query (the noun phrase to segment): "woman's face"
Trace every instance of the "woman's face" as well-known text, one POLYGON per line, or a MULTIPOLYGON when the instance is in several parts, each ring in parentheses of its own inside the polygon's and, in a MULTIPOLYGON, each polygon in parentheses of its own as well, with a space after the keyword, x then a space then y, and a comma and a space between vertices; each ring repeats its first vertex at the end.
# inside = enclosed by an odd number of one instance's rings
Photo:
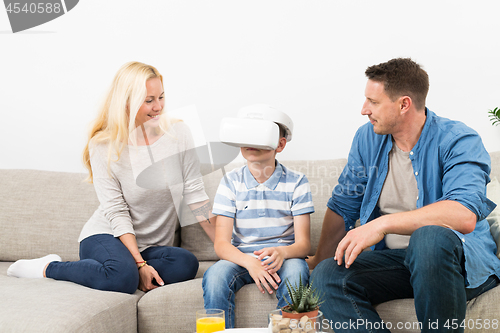
POLYGON ((157 127, 159 122, 158 122, 164 106, 164 93, 162 83, 160 78, 154 78, 147 80, 146 84, 147 92, 147 97, 138 111, 136 117, 136 126, 140 126, 143 125, 149 127, 157 127))

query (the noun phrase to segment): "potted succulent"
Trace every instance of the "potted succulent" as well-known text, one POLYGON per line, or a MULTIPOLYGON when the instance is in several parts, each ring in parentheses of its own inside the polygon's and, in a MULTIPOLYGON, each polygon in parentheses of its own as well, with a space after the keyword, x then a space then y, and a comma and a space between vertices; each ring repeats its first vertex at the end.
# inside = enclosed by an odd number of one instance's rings
POLYGON ((304 284, 300 277, 298 285, 293 285, 287 280, 285 281, 287 290, 290 297, 290 302, 285 298, 287 305, 278 310, 274 310, 269 316, 269 332, 273 333, 286 332, 317 332, 315 328, 321 324, 322 315, 318 308, 323 302, 320 296, 312 285, 312 280, 310 284, 304 284))
POLYGON ((299 319, 307 315, 309 318, 316 317, 318 314, 319 307, 323 302, 320 296, 315 288, 313 288, 313 282, 304 285, 300 276, 299 284, 292 285, 288 280, 285 281, 287 289, 291 302, 284 298, 288 305, 287 305, 281 309, 282 311, 283 318, 299 319))
POLYGON ((498 107, 488 111, 489 115, 491 122, 492 120, 492 125, 496 125, 500 124, 500 108, 498 107))

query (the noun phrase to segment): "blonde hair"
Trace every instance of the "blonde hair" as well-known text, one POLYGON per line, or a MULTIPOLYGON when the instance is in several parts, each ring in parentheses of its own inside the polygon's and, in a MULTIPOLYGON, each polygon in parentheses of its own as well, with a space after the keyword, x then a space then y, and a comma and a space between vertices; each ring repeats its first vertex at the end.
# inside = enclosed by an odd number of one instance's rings
MULTIPOLYGON (((113 156, 117 156, 115 162, 119 160, 123 148, 129 143, 129 137, 135 146, 136 142, 134 135, 136 126, 135 119, 138 111, 144 102, 147 95, 146 82, 150 79, 159 78, 163 86, 163 77, 155 67, 138 62, 130 62, 125 64, 118 70, 99 110, 97 118, 93 122, 89 133, 88 140, 83 152, 83 162, 89 173, 87 181, 92 182, 93 176, 90 160, 90 146, 102 143, 108 144, 108 171, 113 156)), ((169 122, 165 116, 160 116, 159 129, 165 131, 167 130, 169 122)))

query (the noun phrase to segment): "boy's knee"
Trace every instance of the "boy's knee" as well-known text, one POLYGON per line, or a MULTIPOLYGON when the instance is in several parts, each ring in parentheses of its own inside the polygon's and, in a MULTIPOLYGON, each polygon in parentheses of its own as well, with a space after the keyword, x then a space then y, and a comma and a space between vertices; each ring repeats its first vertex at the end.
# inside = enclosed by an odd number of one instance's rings
POLYGON ((214 286, 225 284, 225 282, 232 274, 230 268, 231 263, 224 260, 220 260, 208 268, 204 274, 202 284, 203 288, 208 288, 212 289, 216 287, 214 286))
POLYGON ((207 289, 212 289, 211 286, 214 283, 212 282, 217 280, 217 278, 213 275, 215 275, 213 271, 213 264, 212 266, 208 268, 205 272, 203 276, 202 283, 202 287, 204 290, 207 289))
POLYGON ((300 278, 304 284, 309 282, 309 268, 305 260, 301 259, 287 259, 283 265, 282 268, 281 274, 279 274, 282 281, 287 280, 293 284, 297 283, 298 285, 300 278))
POLYGON ((202 282, 202 286, 204 297, 207 297, 211 299, 219 298, 220 297, 227 298, 227 295, 230 291, 230 279, 232 279, 232 275, 226 270, 215 267, 217 263, 209 268, 204 274, 202 282))

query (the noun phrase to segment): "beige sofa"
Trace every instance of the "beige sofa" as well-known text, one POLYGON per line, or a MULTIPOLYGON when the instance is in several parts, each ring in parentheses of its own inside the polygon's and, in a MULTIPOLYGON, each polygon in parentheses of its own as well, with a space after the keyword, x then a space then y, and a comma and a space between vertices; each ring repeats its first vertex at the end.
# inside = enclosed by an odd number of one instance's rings
MULTIPOLYGON (((0 332, 195 332, 195 310, 203 308, 202 277, 207 268, 217 260, 212 244, 199 225, 194 224, 178 230, 178 245, 193 252, 200 261, 200 269, 195 280, 165 286, 146 293, 139 291, 132 295, 94 290, 71 283, 49 279, 22 279, 7 277, 6 272, 9 265, 17 259, 38 257, 51 253, 57 253, 65 260, 78 260, 77 238, 82 227, 98 205, 92 185, 82 182, 86 175, 80 174, 27 170, 0 170, 0 332)), ((312 216, 312 255, 317 245, 327 201, 345 164, 346 159, 317 161, 290 161, 282 162, 289 168, 305 173, 310 181, 316 211, 312 216)), ((266 327, 267 313, 276 307, 275 296, 260 294, 254 285, 247 285, 236 294, 236 327, 266 327)), ((500 286, 480 296, 468 304, 467 319, 500 320, 500 286)), ((377 309, 384 320, 393 322, 394 327, 417 322, 412 299, 405 299, 379 304, 377 309)), ((212 199, 223 173, 219 170, 204 177, 207 192, 212 199)), ((494 152, 492 156, 492 177, 500 178, 500 152, 494 152)), ((393 329, 393 332, 419 332, 409 329, 393 329)), ((482 332, 475 328, 465 332, 482 332)), ((230 165, 224 169, 229 170, 236 165, 230 165)), ((483 332, 492 332, 491 328, 483 332)), ((187 209, 183 214, 190 214, 187 209)))

